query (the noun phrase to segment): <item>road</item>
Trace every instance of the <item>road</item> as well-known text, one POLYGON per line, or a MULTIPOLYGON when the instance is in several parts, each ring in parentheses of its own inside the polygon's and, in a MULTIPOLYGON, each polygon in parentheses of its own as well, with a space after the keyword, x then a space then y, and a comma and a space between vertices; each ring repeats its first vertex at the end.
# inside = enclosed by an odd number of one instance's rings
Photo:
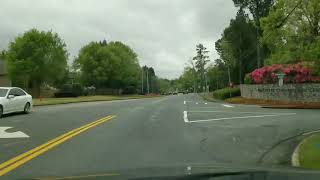
POLYGON ((3 174, 2 178, 13 179, 31 177, 58 177, 109 172, 113 172, 119 169, 128 169, 145 167, 175 165, 212 164, 253 165, 282 165, 290 152, 295 142, 275 152, 270 150, 275 144, 284 139, 302 132, 314 130, 320 127, 320 110, 295 110, 265 109, 257 106, 235 105, 207 102, 195 94, 189 94, 148 99, 102 102, 96 102, 49 106, 35 107, 32 113, 27 115, 19 114, 6 116, 0 120, 0 127, 12 127, 4 132, 0 133, 0 170, 3 174), (33 149, 77 128, 96 121, 109 115, 114 116, 87 128, 63 141, 52 144, 52 146, 30 155, 19 164, 19 159, 1 167, 9 160, 33 149), (11 134, 14 138, 4 138, 4 136, 17 131, 29 137, 19 137, 19 134, 11 134))

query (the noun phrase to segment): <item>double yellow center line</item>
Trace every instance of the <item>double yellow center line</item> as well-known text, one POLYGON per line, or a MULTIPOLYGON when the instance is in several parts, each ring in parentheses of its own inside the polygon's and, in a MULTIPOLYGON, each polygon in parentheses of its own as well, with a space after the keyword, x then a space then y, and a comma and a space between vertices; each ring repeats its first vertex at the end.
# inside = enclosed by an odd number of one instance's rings
POLYGON ((59 145, 75 136, 89 129, 99 125, 100 124, 110 120, 114 118, 116 116, 108 116, 98 120, 80 127, 62 135, 48 142, 28 151, 9 160, 0 164, 0 176, 2 176, 15 169, 31 160, 36 157, 46 152, 52 148, 59 145))

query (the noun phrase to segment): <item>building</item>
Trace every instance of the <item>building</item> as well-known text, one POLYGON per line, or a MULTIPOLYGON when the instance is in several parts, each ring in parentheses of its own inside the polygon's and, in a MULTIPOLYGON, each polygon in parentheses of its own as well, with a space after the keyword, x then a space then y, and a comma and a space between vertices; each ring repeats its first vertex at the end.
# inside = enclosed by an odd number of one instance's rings
POLYGON ((6 62, 2 59, 0 59, 0 87, 8 87, 12 86, 12 83, 10 79, 7 71, 6 62))

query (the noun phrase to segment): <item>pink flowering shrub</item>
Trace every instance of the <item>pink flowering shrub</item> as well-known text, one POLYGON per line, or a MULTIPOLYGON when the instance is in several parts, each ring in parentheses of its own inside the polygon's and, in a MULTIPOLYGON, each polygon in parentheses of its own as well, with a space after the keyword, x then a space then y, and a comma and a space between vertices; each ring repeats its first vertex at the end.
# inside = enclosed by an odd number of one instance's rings
POLYGON ((285 75, 284 79, 284 83, 305 83, 307 82, 320 83, 320 77, 318 76, 313 76, 312 71, 310 68, 305 67, 301 64, 288 64, 286 65, 277 64, 270 66, 266 66, 255 70, 251 73, 247 74, 245 77, 245 83, 250 84, 267 84, 279 82, 276 74, 280 73, 284 73, 285 75))

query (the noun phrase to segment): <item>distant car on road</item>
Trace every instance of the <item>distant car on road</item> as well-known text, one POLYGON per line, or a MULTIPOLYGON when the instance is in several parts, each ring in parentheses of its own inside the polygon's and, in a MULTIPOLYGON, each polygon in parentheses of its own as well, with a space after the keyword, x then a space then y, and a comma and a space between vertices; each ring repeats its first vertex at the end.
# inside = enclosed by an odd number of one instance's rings
POLYGON ((0 87, 0 117, 4 114, 6 114, 16 112, 20 112, 29 113, 31 109, 32 105, 32 96, 20 88, 14 87, 0 87))

